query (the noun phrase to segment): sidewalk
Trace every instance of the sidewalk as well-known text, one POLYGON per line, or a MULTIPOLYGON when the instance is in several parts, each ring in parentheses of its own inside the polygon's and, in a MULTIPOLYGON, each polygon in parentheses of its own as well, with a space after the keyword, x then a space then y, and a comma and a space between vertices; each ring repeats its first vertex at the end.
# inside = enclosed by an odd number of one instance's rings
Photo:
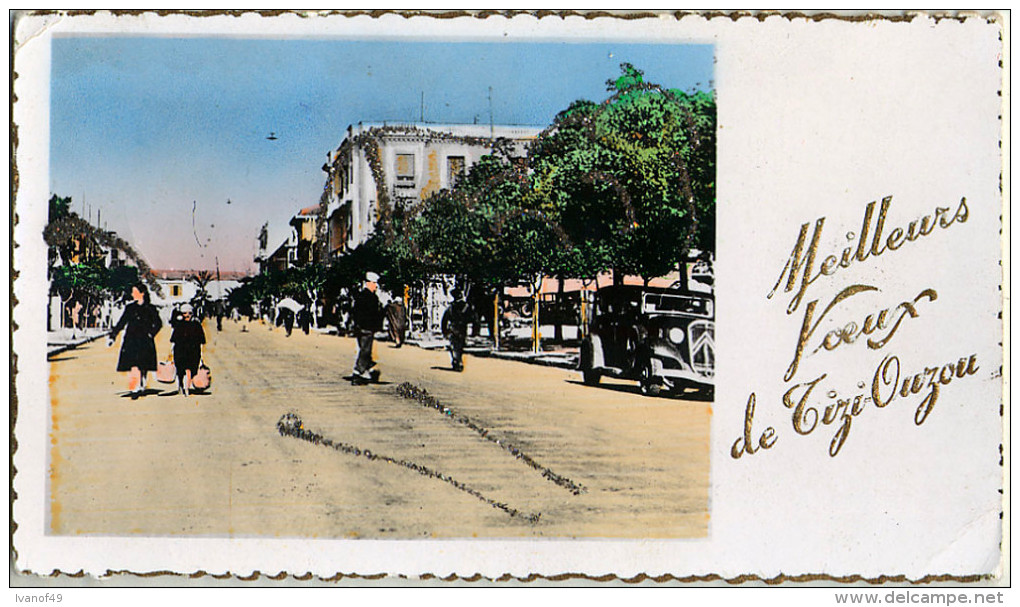
POLYGON ((532 352, 494 351, 489 350, 487 354, 480 354, 483 356, 490 356, 496 358, 533 364, 575 370, 578 366, 578 352, 569 350, 540 352, 536 353, 532 352))
MULTIPOLYGON (((577 369, 579 357, 577 348, 561 347, 536 353, 529 350, 493 350, 490 339, 486 337, 468 337, 464 352, 469 355, 515 361, 525 363, 573 370, 577 369)), ((448 346, 448 340, 438 335, 427 334, 409 335, 405 340, 405 344, 425 350, 445 350, 448 346)), ((317 333, 324 335, 336 335, 336 329, 332 327, 314 328, 317 333)), ((379 332, 375 336, 379 342, 387 341, 385 332, 379 332)))
MULTIPOLYGON (((469 338, 464 352, 473 356, 494 358, 544 366, 548 366, 566 369, 576 369, 578 364, 578 353, 576 349, 567 349, 544 351, 536 353, 531 351, 493 350, 491 343, 487 338, 469 338)), ((406 343, 427 350, 445 349, 449 343, 446 339, 436 336, 426 335, 407 339, 406 343)))
POLYGON ((100 338, 108 334, 110 330, 95 328, 73 330, 68 328, 64 328, 48 332, 47 337, 47 357, 49 357, 90 342, 100 338))

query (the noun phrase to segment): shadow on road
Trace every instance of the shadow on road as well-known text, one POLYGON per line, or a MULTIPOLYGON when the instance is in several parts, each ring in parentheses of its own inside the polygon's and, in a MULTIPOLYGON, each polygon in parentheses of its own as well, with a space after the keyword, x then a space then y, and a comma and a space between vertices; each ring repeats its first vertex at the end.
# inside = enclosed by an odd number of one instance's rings
MULTIPOLYGON (((364 383, 358 385, 391 385, 393 382, 375 380, 373 381, 367 381, 364 383)), ((348 381, 353 383, 356 378, 352 375, 342 376, 342 380, 348 381)))
POLYGON ((455 368, 450 367, 438 366, 431 366, 430 369, 434 370, 438 370, 448 372, 459 372, 454 369, 455 368))
MULTIPOLYGON (((707 402, 711 402, 714 400, 712 396, 703 392, 688 392, 678 393, 663 391, 655 398, 660 398, 670 400, 677 400, 707 402)), ((571 384, 589 387, 595 389, 601 389, 633 394, 641 394, 639 385, 601 383, 595 386, 589 386, 581 381, 567 379, 566 382, 571 384)))
MULTIPOLYGON (((163 392, 159 393, 159 397, 176 396, 180 395, 179 390, 170 390, 163 392)), ((193 390, 189 392, 189 396, 211 396, 212 393, 208 391, 199 391, 193 390)))
POLYGON ((153 388, 148 388, 138 393, 133 393, 129 391, 126 391, 119 394, 121 398, 137 398, 157 394, 161 394, 162 390, 153 388))

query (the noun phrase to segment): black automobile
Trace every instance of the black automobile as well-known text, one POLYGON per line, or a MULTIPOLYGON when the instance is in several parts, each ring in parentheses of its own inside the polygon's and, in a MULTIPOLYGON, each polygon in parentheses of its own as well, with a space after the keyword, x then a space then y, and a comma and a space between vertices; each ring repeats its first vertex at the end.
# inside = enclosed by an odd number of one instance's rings
POLYGON ((597 385, 603 375, 639 381, 642 394, 655 395, 664 389, 680 393, 689 388, 711 393, 714 386, 714 301, 712 294, 675 289, 620 285, 600 289, 596 294, 588 332, 581 346, 579 366, 586 384, 597 385))

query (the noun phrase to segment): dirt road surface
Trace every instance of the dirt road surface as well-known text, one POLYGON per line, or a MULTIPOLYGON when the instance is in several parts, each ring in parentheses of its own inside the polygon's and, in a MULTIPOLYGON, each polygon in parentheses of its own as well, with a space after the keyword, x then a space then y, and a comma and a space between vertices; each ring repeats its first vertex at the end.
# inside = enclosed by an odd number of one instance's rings
MULTIPOLYGON (((150 377, 150 393, 134 401, 126 395, 127 377, 114 371, 119 344, 109 349, 102 339, 51 359, 51 443, 49 532, 54 534, 149 535, 232 537, 370 538, 571 537, 652 538, 703 537, 708 533, 709 432, 711 402, 640 396, 634 383, 605 380, 598 388, 583 385, 577 372, 497 359, 467 357, 464 373, 451 372, 447 353, 377 342, 374 351, 383 375, 379 384, 357 387, 346 381, 356 349, 353 339, 296 332, 288 338, 280 328, 225 322, 221 333, 208 321, 206 359, 214 375, 211 393, 184 397, 150 377), (281 435, 277 424, 287 413, 300 420, 301 436, 281 435), (425 390, 433 399, 412 399, 397 394, 404 382, 425 390)), ((156 338, 161 357, 169 351, 168 328, 156 338)))

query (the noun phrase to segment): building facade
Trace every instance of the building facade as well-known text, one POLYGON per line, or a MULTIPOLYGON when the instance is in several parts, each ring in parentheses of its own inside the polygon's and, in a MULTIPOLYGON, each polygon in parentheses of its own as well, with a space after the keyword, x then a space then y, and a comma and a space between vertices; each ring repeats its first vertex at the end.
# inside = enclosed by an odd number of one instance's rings
POLYGON ((254 259, 262 273, 273 271, 283 271, 293 267, 300 267, 321 261, 322 255, 322 248, 318 246, 318 218, 321 206, 316 205, 302 209, 292 217, 286 230, 279 226, 265 225, 259 235, 256 255, 254 259))
POLYGON ((290 220, 289 224, 293 230, 292 238, 294 243, 293 260, 292 265, 303 266, 320 261, 320 253, 321 247, 318 246, 318 239, 317 220, 320 209, 318 205, 302 209, 290 220))
MULTIPOLYGON (((194 277, 203 274, 193 270, 150 270, 163 293, 150 293, 151 302, 158 308, 164 321, 168 321, 172 310, 185 303, 195 303, 196 298, 199 294, 200 287, 194 277)), ((230 271, 220 272, 219 280, 211 272, 205 277, 204 290, 207 301, 219 305, 223 303, 231 290, 241 285, 241 279, 245 277, 244 273, 230 271)), ((207 315, 212 310, 206 310, 207 315)))
POLYGON ((328 174, 323 196, 327 220, 321 245, 325 255, 334 256, 363 244, 374 232, 379 217, 381 202, 393 208, 412 209, 436 191, 451 188, 462 175, 483 156, 492 153, 495 145, 500 145, 516 158, 525 158, 527 144, 541 132, 541 127, 496 125, 434 124, 360 124, 348 127, 346 137, 335 151, 330 152, 324 170, 328 174))
POLYGON ((291 226, 286 229, 278 225, 271 226, 268 222, 261 228, 257 241, 257 252, 254 259, 259 268, 259 273, 265 273, 273 271, 283 271, 295 265, 297 253, 297 239, 291 226))

